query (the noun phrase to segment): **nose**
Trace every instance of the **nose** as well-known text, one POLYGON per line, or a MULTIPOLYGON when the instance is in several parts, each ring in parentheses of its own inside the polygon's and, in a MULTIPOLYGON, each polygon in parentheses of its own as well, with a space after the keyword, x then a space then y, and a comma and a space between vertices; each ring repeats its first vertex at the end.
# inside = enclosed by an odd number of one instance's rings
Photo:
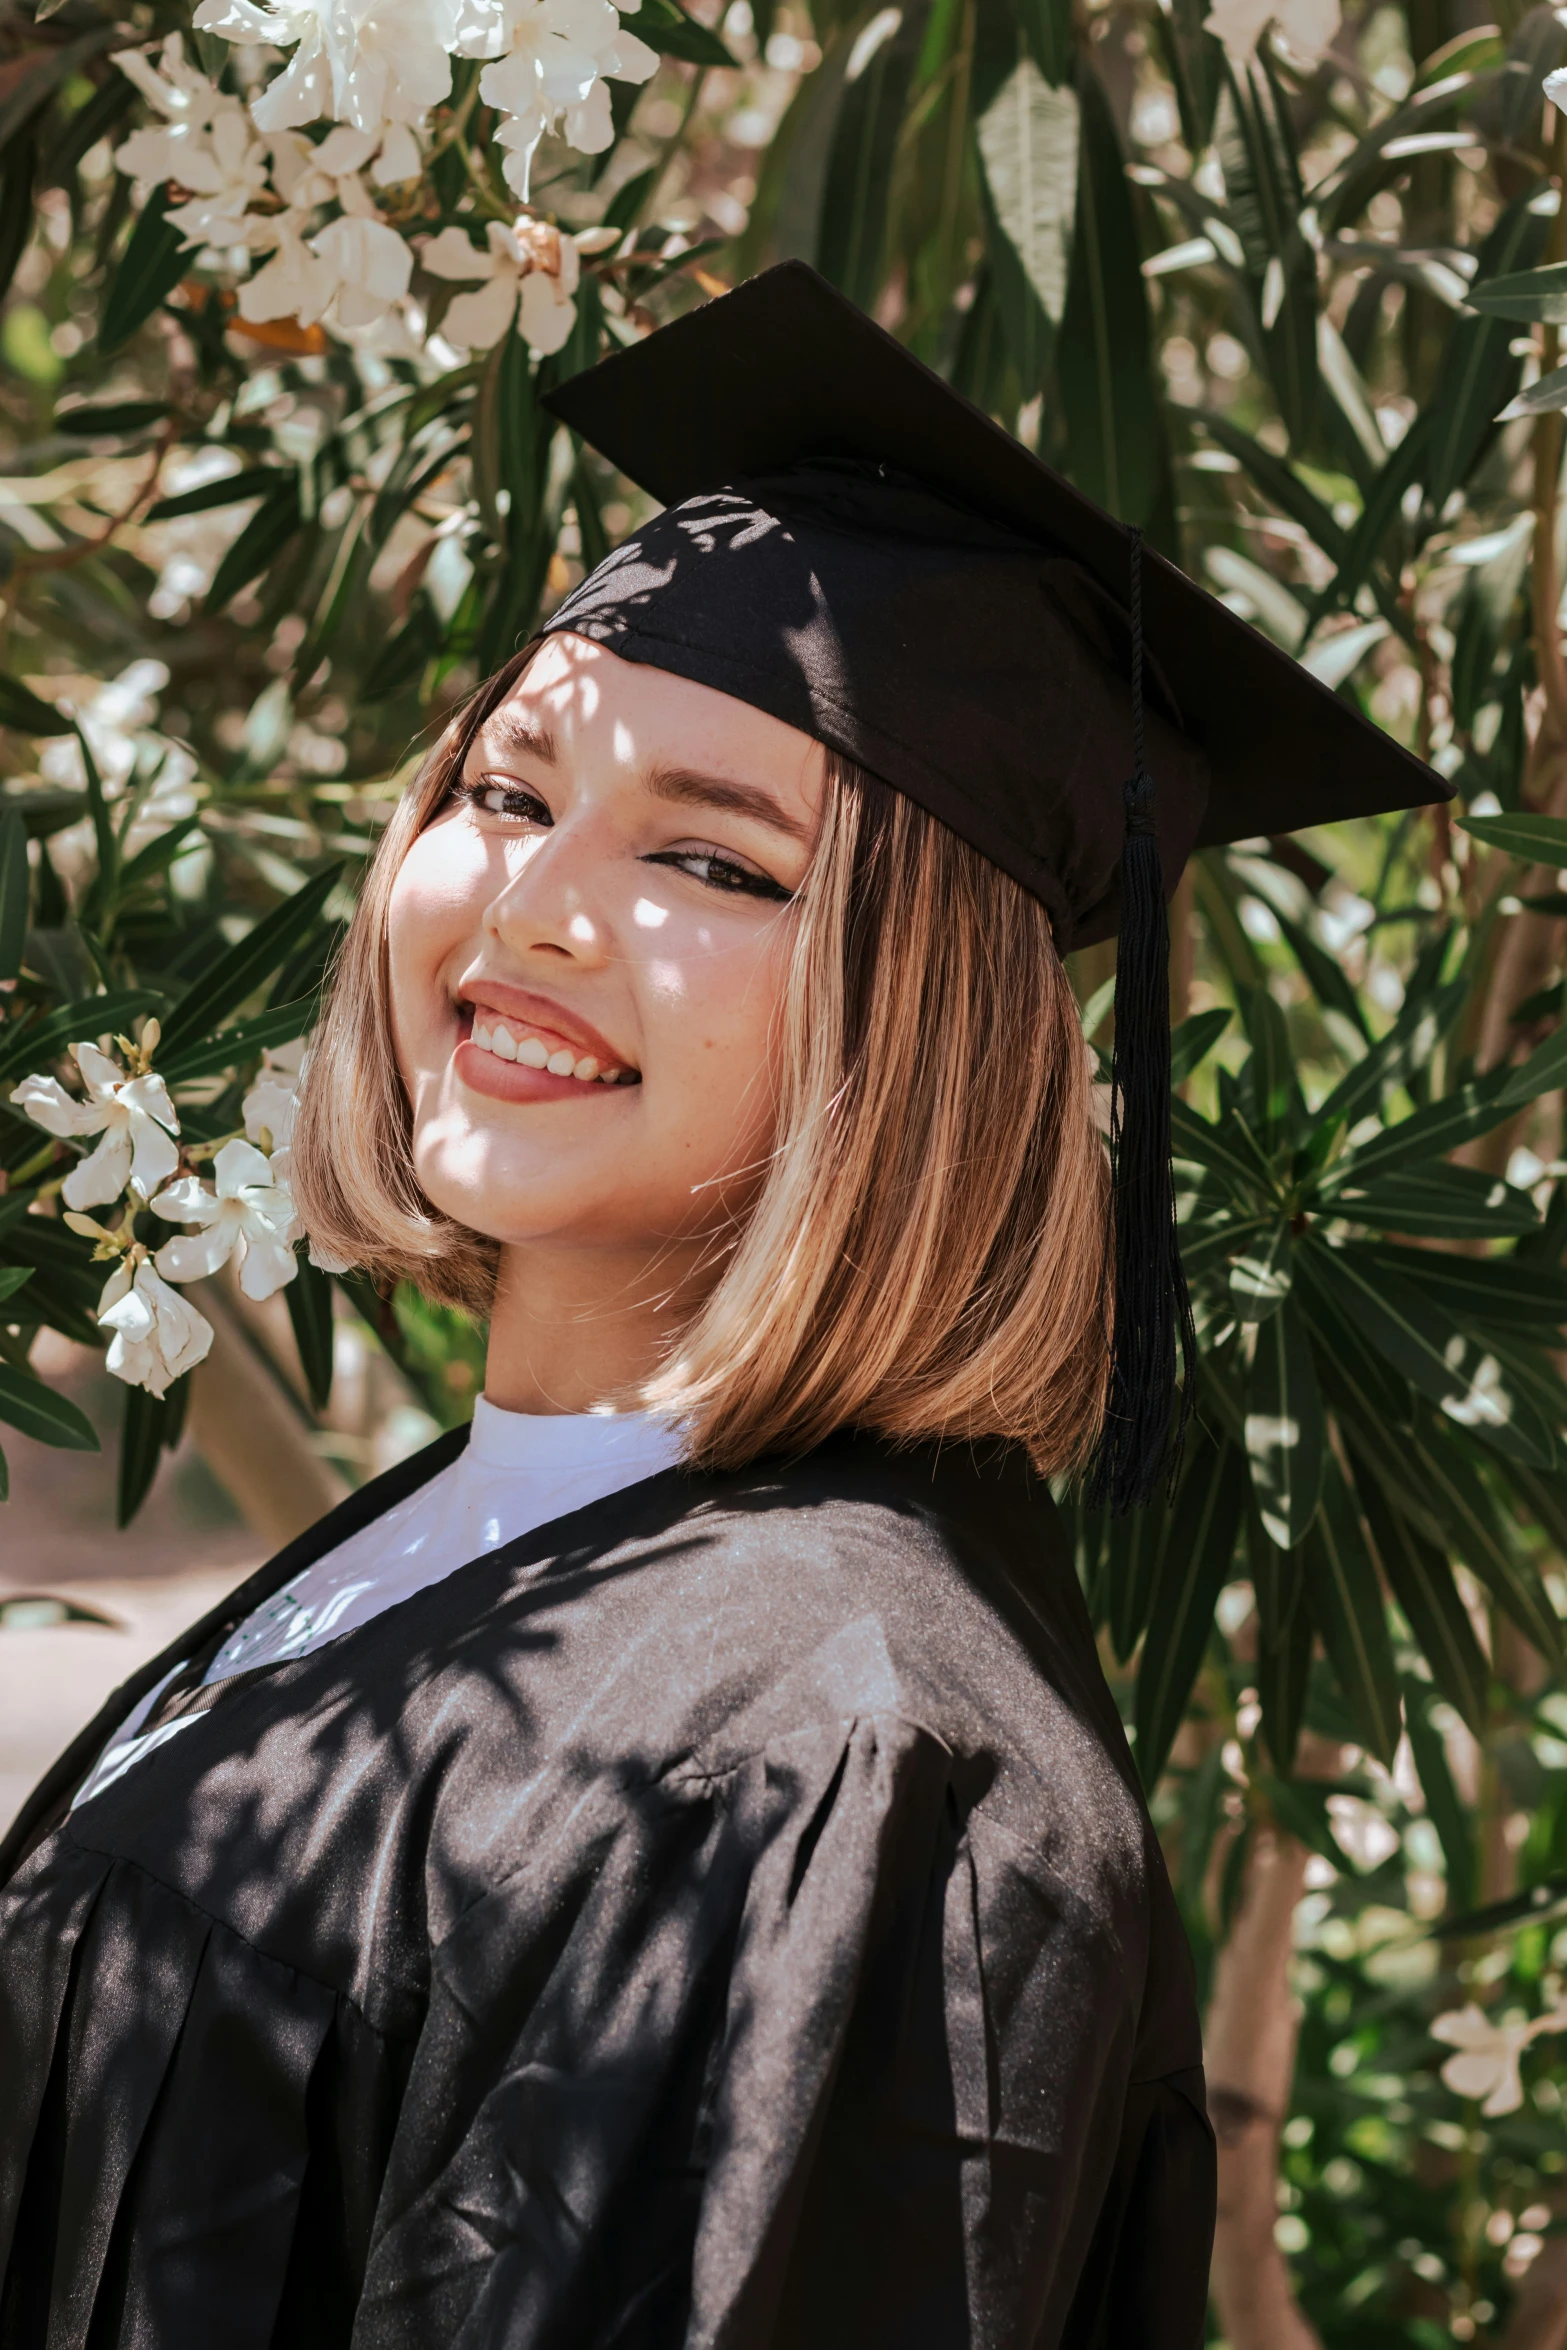
POLYGON ((590 818, 580 821, 568 819, 547 832, 516 843, 507 857, 507 877, 485 912, 484 929, 511 957, 564 959, 593 968, 608 960, 609 929, 603 887, 609 847, 590 818))

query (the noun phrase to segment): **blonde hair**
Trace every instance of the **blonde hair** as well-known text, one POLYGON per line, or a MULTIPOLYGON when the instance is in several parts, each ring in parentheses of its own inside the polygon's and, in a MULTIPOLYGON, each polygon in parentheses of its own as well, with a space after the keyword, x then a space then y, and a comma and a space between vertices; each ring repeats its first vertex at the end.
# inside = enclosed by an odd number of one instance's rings
MULTIPOLYGON (((804 1451, 851 1422, 900 1441, 1016 1439, 1046 1473, 1077 1468, 1092 1449, 1104 1408, 1109 1341, 1104 1285, 1109 1183, 1077 1008, 1041 904, 975 850, 900 794, 829 753, 819 839, 790 913, 795 933, 779 1009, 780 1093, 776 1137, 749 1207, 719 1242, 711 1287, 634 1403, 677 1415, 694 1463, 735 1467, 763 1453, 804 1451)), ((317 1246, 477 1314, 487 1311, 499 1258, 495 1244, 441 1215, 414 1176, 410 1108, 393 1053, 386 932, 392 883, 408 847, 441 805, 477 731, 522 675, 526 651, 481 689, 426 762, 380 843, 313 1043, 293 1145, 292 1174, 299 1211, 317 1246)))

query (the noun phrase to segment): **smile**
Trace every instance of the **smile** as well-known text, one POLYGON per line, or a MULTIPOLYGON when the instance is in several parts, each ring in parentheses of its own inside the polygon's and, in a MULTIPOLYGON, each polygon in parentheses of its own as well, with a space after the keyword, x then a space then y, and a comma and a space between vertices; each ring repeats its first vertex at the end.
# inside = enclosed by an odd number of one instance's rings
POLYGON ((550 1048, 542 1038, 525 1030, 517 1035, 503 1020, 488 1024, 475 1017, 470 1041, 482 1052, 490 1053, 505 1062, 513 1062, 563 1078, 572 1078, 583 1084, 598 1082, 615 1085, 632 1073, 614 1064, 605 1068, 593 1054, 577 1056, 567 1047, 550 1048))

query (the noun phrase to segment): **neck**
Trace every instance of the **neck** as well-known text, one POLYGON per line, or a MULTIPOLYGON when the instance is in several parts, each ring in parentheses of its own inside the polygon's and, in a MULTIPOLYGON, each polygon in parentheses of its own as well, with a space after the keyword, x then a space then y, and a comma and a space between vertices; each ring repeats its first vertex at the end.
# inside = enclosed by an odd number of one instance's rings
POLYGON ((618 1401, 645 1381, 661 1363, 674 1336, 690 1315, 700 1291, 700 1246, 669 1249, 650 1261, 646 1254, 518 1246, 503 1248, 489 1332, 484 1394, 499 1408, 528 1414, 575 1414, 618 1401))

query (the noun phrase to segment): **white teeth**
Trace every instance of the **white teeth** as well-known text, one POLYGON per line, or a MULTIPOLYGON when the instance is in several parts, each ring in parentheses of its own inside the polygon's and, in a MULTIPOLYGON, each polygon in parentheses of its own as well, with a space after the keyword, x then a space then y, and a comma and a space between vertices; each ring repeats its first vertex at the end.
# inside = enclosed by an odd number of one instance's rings
POLYGON ((571 1076, 583 1083, 600 1082, 613 1085, 632 1074, 618 1067, 603 1068, 595 1055, 577 1056, 565 1046, 551 1051, 539 1037, 527 1034, 518 1040, 502 1021, 488 1027, 476 1018, 470 1035, 478 1049, 489 1051, 505 1060, 564 1077, 571 1076))

